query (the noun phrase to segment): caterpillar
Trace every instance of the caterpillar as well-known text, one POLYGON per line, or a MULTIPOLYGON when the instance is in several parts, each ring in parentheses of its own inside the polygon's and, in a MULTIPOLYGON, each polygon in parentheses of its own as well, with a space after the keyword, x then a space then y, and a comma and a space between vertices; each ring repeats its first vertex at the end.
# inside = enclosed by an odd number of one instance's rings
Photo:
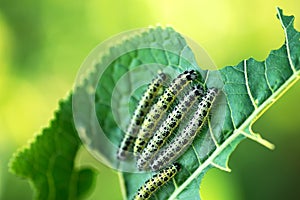
POLYGON ((153 134, 155 128, 156 128, 157 124, 163 115, 167 110, 175 99, 179 92, 181 92, 183 89, 185 87, 193 80, 197 78, 197 74, 195 70, 189 70, 191 71, 186 71, 173 80, 169 86, 163 93, 158 100, 157 103, 152 106, 149 112, 146 116, 138 133, 137 138, 135 142, 134 149, 134 155, 136 158, 143 149, 153 134))
POLYGON ((219 91, 215 88, 210 88, 202 98, 195 113, 194 114, 192 119, 190 123, 184 128, 182 132, 175 136, 169 146, 159 152, 151 162, 150 160, 150 167, 152 171, 156 171, 162 168, 177 159, 190 145, 193 141, 196 135, 203 126, 207 118, 208 114, 215 99, 219 91))
POLYGON ((144 149, 141 154, 138 158, 137 161, 137 165, 138 169, 147 169, 150 160, 154 157, 157 152, 165 143, 167 139, 177 127, 180 123, 182 119, 200 96, 203 95, 203 91, 199 84, 198 85, 193 87, 193 88, 183 100, 179 102, 179 103, 167 117, 166 121, 161 125, 144 149))
POLYGON ((136 194, 133 199, 134 200, 145 200, 149 199, 154 192, 160 187, 166 183, 177 174, 181 167, 180 166, 178 163, 175 163, 170 166, 160 171, 151 178, 144 183, 144 185, 139 188, 136 194))
POLYGON ((139 102, 128 127, 126 131, 125 135, 121 143, 117 152, 117 158, 120 160, 125 160, 127 156, 127 154, 133 146, 135 138, 140 126, 142 123, 153 102, 159 91, 162 86, 163 82, 165 81, 167 76, 163 73, 159 73, 157 77, 156 76, 148 86, 147 90, 144 93, 140 101, 139 102))

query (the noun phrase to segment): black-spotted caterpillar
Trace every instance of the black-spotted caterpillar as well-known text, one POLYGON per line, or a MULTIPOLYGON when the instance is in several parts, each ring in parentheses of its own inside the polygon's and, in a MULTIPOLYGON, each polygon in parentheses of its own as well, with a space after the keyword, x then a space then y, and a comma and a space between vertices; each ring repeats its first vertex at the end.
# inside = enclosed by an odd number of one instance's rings
POLYGON ((139 102, 128 127, 124 137, 122 141, 118 150, 117 155, 118 159, 122 160, 126 159, 127 155, 127 154, 131 149, 132 148, 137 134, 139 130, 140 126, 144 120, 145 116, 149 111, 152 105, 153 101, 157 95, 160 89, 163 85, 163 83, 166 79, 166 74, 162 73, 159 73, 157 77, 153 79, 151 83, 149 84, 147 89, 139 102))
POLYGON ((136 194, 133 199, 136 200, 145 200, 149 199, 152 194, 160 187, 166 183, 177 174, 177 173, 180 169, 180 165, 176 163, 160 171, 144 183, 144 185, 139 188, 136 194))

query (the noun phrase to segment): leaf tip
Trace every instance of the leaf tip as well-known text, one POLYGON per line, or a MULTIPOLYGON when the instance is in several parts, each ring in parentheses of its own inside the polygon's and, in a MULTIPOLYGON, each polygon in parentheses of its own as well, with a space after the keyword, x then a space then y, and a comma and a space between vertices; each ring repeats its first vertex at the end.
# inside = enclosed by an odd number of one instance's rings
POLYGON ((278 5, 276 8, 278 15, 282 15, 282 11, 283 11, 278 5))

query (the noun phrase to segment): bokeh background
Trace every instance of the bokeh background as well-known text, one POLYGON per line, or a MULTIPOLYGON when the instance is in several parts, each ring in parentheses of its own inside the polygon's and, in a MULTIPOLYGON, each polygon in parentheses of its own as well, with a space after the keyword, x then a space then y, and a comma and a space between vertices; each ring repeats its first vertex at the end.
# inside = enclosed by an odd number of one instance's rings
MULTIPOLYGON (((16 150, 31 141, 40 130, 47 125, 57 107, 58 100, 67 96, 75 79, 77 71, 86 56, 96 45, 111 36, 127 30, 155 25, 170 25, 180 32, 192 38, 204 48, 219 67, 236 64, 243 59, 253 57, 259 60, 265 59, 271 49, 278 49, 284 42, 283 30, 276 16, 276 6, 283 8, 285 14, 292 14, 296 16, 295 26, 300 31, 300 0, 254 0, 250 1, 232 0, 215 0, 211 1, 197 0, 124 0, 120 1, 88 0, 83 1, 75 0, 42 0, 0 0, 0 199, 6 200, 25 199, 32 199, 33 193, 29 183, 16 177, 8 172, 8 160, 16 150)), ((276 149, 272 151, 247 139, 241 143, 231 157, 229 164, 233 172, 229 173, 214 169, 209 171, 201 185, 201 194, 204 200, 268 200, 297 199, 300 195, 300 108, 299 104, 300 92, 300 82, 295 85, 258 120, 253 128, 276 145, 276 149)), ((78 165, 93 165, 99 172, 95 189, 88 199, 121 199, 117 174, 98 163, 86 152, 82 150, 78 159, 78 165)))

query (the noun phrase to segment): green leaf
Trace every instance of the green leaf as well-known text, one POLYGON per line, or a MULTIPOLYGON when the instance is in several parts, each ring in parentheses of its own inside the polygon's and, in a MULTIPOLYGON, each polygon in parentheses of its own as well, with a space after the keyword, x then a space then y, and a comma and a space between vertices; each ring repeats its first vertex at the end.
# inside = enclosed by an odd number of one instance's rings
POLYGON ((78 149, 81 144, 73 125, 72 114, 71 97, 69 99, 61 103, 59 110, 55 115, 55 119, 51 123, 49 127, 44 129, 41 134, 37 136, 33 142, 27 147, 17 152, 11 160, 10 165, 10 170, 17 175, 30 180, 36 192, 35 199, 82 199, 89 190, 94 181, 96 173, 93 169, 78 169, 74 167, 74 162, 78 149))
MULTIPOLYGON (((131 97, 130 111, 132 112, 141 95, 142 87, 132 91, 132 84, 138 81, 135 77, 148 82, 153 78, 141 72, 138 77, 126 76, 127 72, 136 70, 138 72, 141 65, 145 67, 140 72, 147 70, 155 74, 159 68, 164 69, 168 66, 172 69, 171 78, 188 69, 197 69, 201 75, 198 82, 205 83, 209 87, 223 87, 223 91, 215 108, 207 127, 202 131, 185 154, 177 161, 184 167, 173 180, 153 195, 152 199, 200 199, 199 192, 199 185, 207 170, 214 167, 229 171, 227 163, 229 157, 241 140, 250 138, 270 148, 274 147, 251 130, 252 125, 259 116, 290 87, 299 79, 300 57, 300 34, 293 27, 294 17, 282 15, 282 11, 278 8, 278 17, 285 31, 286 43, 279 49, 271 52, 268 58, 262 62, 251 59, 246 60, 235 66, 230 66, 219 70, 211 71, 201 70, 198 66, 193 53, 182 36, 171 28, 156 28, 134 34, 113 47, 101 57, 101 62, 97 57, 94 70, 75 91, 73 95, 79 102, 73 101, 73 106, 84 105, 85 112, 74 121, 80 124, 79 134, 84 143, 98 158, 116 169, 120 164, 116 159, 116 150, 124 134, 120 127, 125 128, 130 118, 126 114, 128 107, 128 99, 123 97, 131 97), (93 120, 98 120, 103 132, 107 135, 103 137, 97 134, 97 126, 93 120), (114 91, 120 79, 125 79, 124 83, 114 91), (113 101, 119 102, 113 111, 110 106, 113 101), (93 98, 85 99, 95 89, 96 93, 93 98), (91 109, 96 109, 96 117, 91 116, 91 109), (108 138, 113 145, 103 142, 108 138), (125 116, 116 119, 115 116, 125 116), (99 74, 102 75, 98 82, 99 74)), ((74 170, 74 160, 80 144, 73 122, 72 110, 72 102, 70 98, 60 105, 61 106, 49 128, 45 129, 28 148, 17 153, 11 163, 11 170, 18 175, 31 180, 37 191, 37 199, 76 199, 88 189, 92 182, 94 172, 74 170)), ((139 173, 119 172, 124 193, 124 198, 131 199, 142 184, 150 177, 152 173, 139 173)))
MULTIPOLYGON (((252 139, 272 149, 273 145, 261 138, 260 134, 255 134, 251 128, 253 123, 288 89, 300 78, 300 33, 295 30, 293 26, 294 16, 284 16, 281 9, 278 8, 278 17, 285 32, 286 42, 280 49, 272 51, 266 60, 261 62, 255 60, 251 58, 243 61, 236 66, 229 66, 219 70, 224 84, 223 90, 227 100, 225 119, 221 127, 221 134, 217 134, 219 129, 212 128, 206 135, 199 136, 194 142, 192 146, 178 161, 185 167, 175 178, 172 184, 170 183, 154 195, 153 199, 200 199, 199 192, 199 184, 206 171, 212 167, 216 167, 225 170, 230 171, 227 164, 230 155, 241 141, 246 138, 252 139)), ((124 183, 127 189, 126 194, 130 199, 144 180, 150 177, 150 175, 143 176, 139 174, 134 174, 124 173, 124 183)), ((210 71, 211 75, 218 72, 210 71)), ((215 112, 212 117, 215 117, 215 112)))
MULTIPOLYGON (((136 100, 141 96, 142 92, 141 88, 133 88, 133 84, 142 80, 146 83, 151 81, 152 77, 148 75, 155 75, 159 69, 169 68, 171 78, 175 78, 180 73, 189 69, 194 69, 199 71, 204 76, 206 72, 199 69, 191 51, 186 45, 184 38, 178 33, 171 28, 163 29, 159 27, 136 35, 116 47, 110 49, 109 55, 104 57, 101 62, 96 65, 96 73, 90 74, 88 79, 85 81, 83 86, 77 87, 73 99, 74 106, 76 111, 75 116, 75 120, 82 130, 81 137, 85 144, 87 144, 89 149, 95 150, 93 153, 100 159, 104 161, 109 162, 112 167, 117 168, 120 162, 116 158, 116 154, 117 148, 124 135, 123 131, 126 127, 131 117, 127 114, 128 108, 128 103, 131 97, 133 102, 130 106, 131 112, 136 106, 136 100), (90 110, 94 110, 94 105, 96 110, 96 121, 93 121, 95 116, 91 116, 90 110), (88 88, 96 88, 95 98, 88 88), (102 131, 106 134, 104 138, 98 133, 102 131), (105 137, 109 138, 109 142, 105 142, 105 137), (95 102, 90 102, 89 99, 95 99, 95 102), (98 121, 100 126, 102 130, 98 129, 98 121), (100 73, 102 75, 96 83, 100 73), (114 145, 110 146, 111 141, 114 145), (123 128, 122 131, 119 126, 123 128)), ((124 170, 130 170, 130 166, 124 166, 124 170)), ((200 76, 199 81, 203 81, 200 76)), ((142 88, 146 88, 144 84, 142 88)))

